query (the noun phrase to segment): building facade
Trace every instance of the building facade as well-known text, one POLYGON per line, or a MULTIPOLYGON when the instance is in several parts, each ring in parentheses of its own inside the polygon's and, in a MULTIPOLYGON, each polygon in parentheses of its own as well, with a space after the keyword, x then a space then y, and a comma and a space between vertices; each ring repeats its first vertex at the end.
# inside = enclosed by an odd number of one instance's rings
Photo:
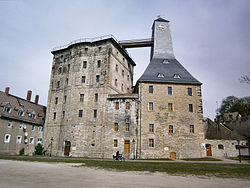
POLYGON ((174 56, 168 19, 157 18, 154 22, 152 28, 152 39, 144 40, 121 42, 116 41, 112 36, 78 41, 52 51, 53 57, 47 108, 44 137, 44 146, 52 155, 86 157, 109 158, 118 151, 128 158, 191 158, 208 156, 207 151, 204 126, 201 88, 202 84, 189 73, 174 56), (135 63, 129 56, 125 48, 151 46, 151 52, 150 61, 145 71, 133 88, 133 80, 135 63))
POLYGON ((22 149, 25 155, 33 154, 35 150, 35 146, 39 143, 43 144, 43 131, 45 119, 46 111, 46 107, 38 104, 39 97, 40 96, 36 95, 35 102, 30 102, 32 92, 28 91, 26 100, 9 94, 9 87, 7 87, 4 92, 0 91, 0 127, 1 125, 0 134, 1 143, 0 146, 0 154, 19 155, 22 149))

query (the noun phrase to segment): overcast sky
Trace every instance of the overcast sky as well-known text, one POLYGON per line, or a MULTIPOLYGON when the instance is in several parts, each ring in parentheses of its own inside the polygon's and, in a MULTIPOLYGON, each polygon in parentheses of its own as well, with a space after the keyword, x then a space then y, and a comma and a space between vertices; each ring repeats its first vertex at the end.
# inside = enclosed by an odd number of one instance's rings
MULTIPOLYGON (((232 95, 239 97, 250 96, 250 84, 239 83, 238 77, 250 73, 250 0, 244 0, 175 0, 74 0, 0 0, 0 90, 4 91, 8 85, 12 94, 26 99, 27 90, 32 90, 32 101, 36 94, 40 95, 40 103, 46 106, 52 59, 51 49, 55 47, 67 44, 74 40, 81 38, 92 38, 109 34, 113 34, 117 40, 151 38, 151 27, 154 19, 159 15, 164 18, 170 20, 170 25, 175 55, 182 65, 196 78, 202 83, 204 116, 214 118, 217 106, 216 101, 220 104, 223 98, 232 95)), ((137 65, 135 69, 135 81, 140 77, 149 62, 149 48, 129 49, 129 54, 135 61, 137 65)))

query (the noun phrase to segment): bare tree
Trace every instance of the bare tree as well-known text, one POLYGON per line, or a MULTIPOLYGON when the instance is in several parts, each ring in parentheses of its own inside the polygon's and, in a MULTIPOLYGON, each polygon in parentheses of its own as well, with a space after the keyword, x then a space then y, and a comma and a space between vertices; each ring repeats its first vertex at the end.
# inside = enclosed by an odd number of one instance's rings
POLYGON ((239 80, 241 83, 245 83, 250 84, 250 73, 249 71, 249 75, 244 75, 239 78, 239 80))

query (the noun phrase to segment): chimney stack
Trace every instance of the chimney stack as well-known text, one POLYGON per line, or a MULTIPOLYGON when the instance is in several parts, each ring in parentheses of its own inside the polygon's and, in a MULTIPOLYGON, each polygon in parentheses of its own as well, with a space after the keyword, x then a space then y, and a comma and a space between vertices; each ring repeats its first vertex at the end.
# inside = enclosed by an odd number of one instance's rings
POLYGON ((8 95, 9 95, 9 91, 10 89, 11 88, 7 87, 5 89, 5 94, 8 95))
POLYGON ((35 104, 38 104, 39 99, 39 95, 36 95, 35 98, 35 104))
POLYGON ((26 100, 29 101, 31 100, 32 91, 30 89, 29 91, 28 89, 27 94, 26 100))

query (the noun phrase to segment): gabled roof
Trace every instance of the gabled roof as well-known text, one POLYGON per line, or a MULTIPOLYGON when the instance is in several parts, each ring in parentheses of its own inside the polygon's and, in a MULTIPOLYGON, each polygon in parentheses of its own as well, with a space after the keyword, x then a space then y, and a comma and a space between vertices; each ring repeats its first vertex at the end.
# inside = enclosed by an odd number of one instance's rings
POLYGON ((46 107, 26 100, 9 94, 7 96, 5 92, 0 91, 0 117, 12 120, 16 120, 18 121, 30 123, 38 125, 44 125, 46 112, 46 107), (10 113, 6 112, 3 111, 4 107, 6 104, 10 104, 11 106, 11 111, 10 113), (36 114, 36 118, 34 119, 30 117, 29 118, 29 113, 34 113, 36 114), (18 113, 19 108, 20 110, 21 108, 24 112, 23 116, 19 116, 18 113))
POLYGON ((155 82, 177 83, 188 84, 196 84, 201 85, 201 82, 200 82, 191 75, 176 59, 156 59, 152 58, 148 66, 143 74, 139 79, 138 81, 155 82))

